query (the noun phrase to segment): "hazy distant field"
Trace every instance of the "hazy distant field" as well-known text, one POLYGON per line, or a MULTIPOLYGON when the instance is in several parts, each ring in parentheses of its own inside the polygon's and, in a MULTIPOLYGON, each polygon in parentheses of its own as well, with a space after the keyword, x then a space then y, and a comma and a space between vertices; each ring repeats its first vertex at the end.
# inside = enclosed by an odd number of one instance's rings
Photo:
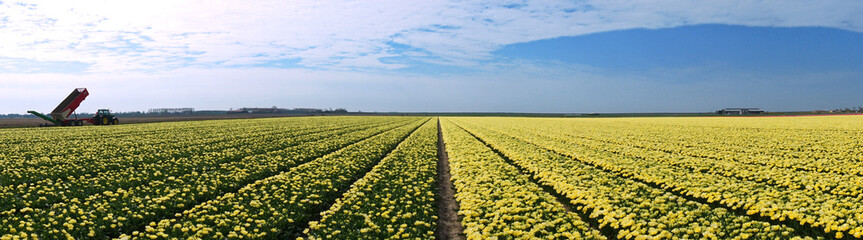
POLYGON ((741 117, 542 118, 500 117, 351 117, 308 117, 169 122, 104 126, 0 129, 0 235, 2 239, 23 238, 54 239, 106 239, 110 238, 181 239, 389 238, 426 239, 457 236, 472 239, 513 238, 642 239, 860 239, 863 232, 863 116, 828 116, 763 118, 741 117))

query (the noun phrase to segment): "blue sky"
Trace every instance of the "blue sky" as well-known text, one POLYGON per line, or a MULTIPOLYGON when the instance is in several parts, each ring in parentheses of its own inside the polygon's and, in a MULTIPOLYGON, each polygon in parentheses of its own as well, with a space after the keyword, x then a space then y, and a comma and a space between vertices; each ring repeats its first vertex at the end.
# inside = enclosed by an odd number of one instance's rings
POLYGON ((544 1, 280 1, 153 1, 141 2, 66 1, 0 2, 0 113, 23 113, 28 110, 49 111, 75 87, 88 87, 92 95, 81 106, 81 112, 107 107, 119 111, 140 111, 163 107, 192 107, 200 109, 277 106, 282 107, 346 108, 352 111, 380 111, 579 112, 706 112, 725 107, 760 107, 770 111, 809 110, 863 106, 863 58, 863 1, 544 1))
POLYGON ((635 72, 648 70, 654 68, 686 68, 709 65, 731 71, 790 72, 803 73, 817 71, 851 71, 863 68, 863 37, 860 33, 821 27, 753 27, 726 25, 707 24, 654 30, 646 29, 635 29, 606 32, 570 37, 562 37, 508 45, 494 52, 499 56, 511 58, 539 60, 553 60, 570 63, 588 65, 623 72, 635 72))

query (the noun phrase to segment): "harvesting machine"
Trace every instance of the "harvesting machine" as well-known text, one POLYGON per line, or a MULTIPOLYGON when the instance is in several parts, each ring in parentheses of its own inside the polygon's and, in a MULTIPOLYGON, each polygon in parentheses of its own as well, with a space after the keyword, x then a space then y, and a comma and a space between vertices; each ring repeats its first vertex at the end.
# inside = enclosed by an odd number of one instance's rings
POLYGON ((28 111, 28 112, 46 120, 52 124, 43 124, 39 126, 82 126, 85 121, 95 125, 110 125, 119 124, 119 120, 107 109, 99 109, 95 115, 91 118, 78 118, 75 111, 79 106, 80 104, 89 94, 86 88, 77 88, 50 113, 50 117, 32 110, 28 111), (74 113, 75 115, 73 119, 68 117, 74 113))

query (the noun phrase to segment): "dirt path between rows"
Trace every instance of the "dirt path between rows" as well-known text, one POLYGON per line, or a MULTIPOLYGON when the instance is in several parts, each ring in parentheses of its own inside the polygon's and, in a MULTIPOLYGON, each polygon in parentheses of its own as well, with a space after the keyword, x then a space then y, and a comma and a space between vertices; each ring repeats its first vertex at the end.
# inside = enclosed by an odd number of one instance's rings
POLYGON ((438 216, 437 225, 435 232, 436 239, 446 240, 459 239, 466 239, 462 236, 463 230, 457 214, 459 207, 454 197, 454 190, 451 179, 448 156, 446 152, 440 122, 438 118, 438 164, 437 168, 438 172, 437 187, 438 191, 437 212, 438 216))

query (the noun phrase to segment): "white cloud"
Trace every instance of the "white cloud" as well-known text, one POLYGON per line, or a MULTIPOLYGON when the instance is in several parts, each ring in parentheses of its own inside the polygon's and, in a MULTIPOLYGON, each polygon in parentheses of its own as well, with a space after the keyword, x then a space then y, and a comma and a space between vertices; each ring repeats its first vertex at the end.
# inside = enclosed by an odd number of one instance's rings
MULTIPOLYGON (((251 65, 285 59, 300 59, 300 65, 339 69, 369 68, 374 69, 394 69, 407 65, 381 63, 380 58, 400 55, 399 51, 390 48, 386 43, 393 42, 424 50, 434 58, 415 58, 442 64, 470 66, 490 57, 490 52, 508 44, 613 30, 635 28, 662 28, 693 24, 716 23, 762 26, 823 26, 863 32, 863 18, 858 17, 863 9, 863 1, 853 1, 591 1, 348 1, 93 1, 33 1, 31 5, 4 1, 0 6, 0 58, 27 59, 37 61, 77 61, 91 64, 90 72, 113 72, 133 70, 161 71, 189 66, 228 67, 251 65)), ((402 55, 408 57, 417 54, 413 52, 402 55)))

